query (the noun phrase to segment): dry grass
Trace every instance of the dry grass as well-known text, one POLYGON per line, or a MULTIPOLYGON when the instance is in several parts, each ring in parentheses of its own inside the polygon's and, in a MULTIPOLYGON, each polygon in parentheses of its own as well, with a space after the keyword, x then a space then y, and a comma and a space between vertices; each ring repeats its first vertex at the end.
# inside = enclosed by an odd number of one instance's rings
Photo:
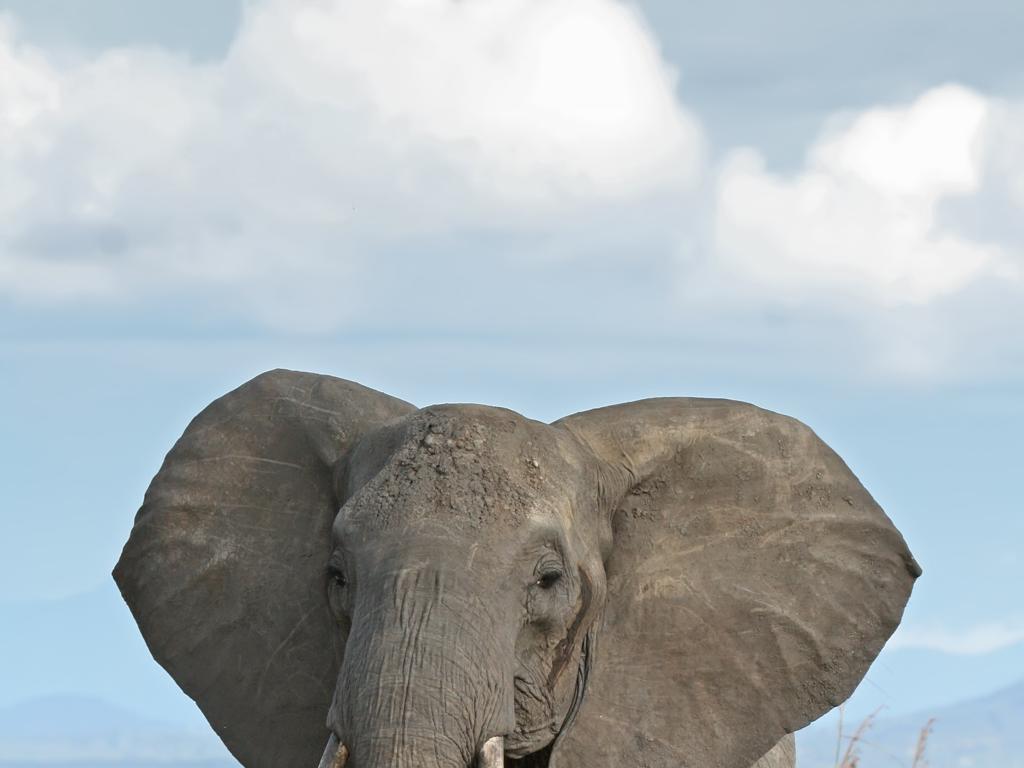
POLYGON ((935 718, 930 718, 920 732, 915 750, 912 766, 912 768, 927 768, 926 749, 928 740, 934 728, 935 718))
MULTIPOLYGON (((835 757, 835 768, 861 768, 861 748, 875 746, 865 738, 880 712, 880 707, 862 720, 850 736, 845 735, 843 729, 844 720, 842 707, 840 707, 835 757)), ((934 729, 935 718, 930 718, 919 733, 910 768, 928 768, 927 755, 927 743, 934 729)), ((907 765, 900 757, 886 753, 890 765, 907 765)))

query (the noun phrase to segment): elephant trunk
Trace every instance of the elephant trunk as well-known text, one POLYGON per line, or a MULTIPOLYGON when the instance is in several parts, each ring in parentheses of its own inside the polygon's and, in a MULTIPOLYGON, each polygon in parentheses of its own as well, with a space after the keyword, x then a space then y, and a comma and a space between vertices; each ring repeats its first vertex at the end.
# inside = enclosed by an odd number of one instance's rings
POLYGON ((332 724, 348 751, 348 768, 470 768, 477 765, 501 766, 499 738, 512 731, 514 723, 511 647, 505 649, 494 634, 499 625, 467 590, 461 594, 441 587, 443 580, 436 577, 400 576, 394 590, 385 590, 386 597, 364 607, 373 620, 353 622, 331 714, 332 724))

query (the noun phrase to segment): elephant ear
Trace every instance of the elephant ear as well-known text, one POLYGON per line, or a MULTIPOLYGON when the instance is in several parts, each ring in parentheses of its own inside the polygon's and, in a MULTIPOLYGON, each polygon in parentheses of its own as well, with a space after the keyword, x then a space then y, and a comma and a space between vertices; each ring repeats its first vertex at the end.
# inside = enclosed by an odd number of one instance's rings
POLYGON ((798 730, 847 698, 898 624, 919 569, 898 531, 840 458, 801 422, 742 403, 699 399, 655 399, 580 413, 557 422, 591 448, 603 468, 602 492, 612 515, 613 544, 607 563, 607 603, 597 631, 590 676, 578 716, 556 745, 552 766, 638 765, 647 768, 748 768, 786 734, 798 730))
POLYGON ((320 375, 280 370, 262 374, 211 404, 194 419, 168 455, 148 490, 113 575, 155 658, 197 704, 230 751, 246 766, 315 766, 327 736, 325 722, 343 647, 327 605, 325 572, 331 544, 330 529, 338 506, 332 470, 364 433, 415 409, 406 403, 348 381, 320 375))

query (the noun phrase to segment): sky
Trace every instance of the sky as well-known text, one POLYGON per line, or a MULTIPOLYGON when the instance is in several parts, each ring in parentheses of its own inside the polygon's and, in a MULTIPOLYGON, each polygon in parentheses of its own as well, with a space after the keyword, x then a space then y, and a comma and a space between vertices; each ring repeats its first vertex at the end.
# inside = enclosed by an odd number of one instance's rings
POLYGON ((55 693, 91 694, 159 718, 193 722, 196 714, 149 657, 108 576, 149 480, 188 420, 211 400, 265 369, 287 367, 342 376, 417 403, 487 402, 548 421, 585 408, 653 396, 716 396, 745 400, 801 418, 839 452, 901 529, 924 569, 900 628, 851 702, 852 711, 922 712, 1024 678, 1020 474, 1024 417, 1024 61, 1018 52, 1024 5, 1010 2, 692 4, 606 0, 378 0, 264 0, 252 3, 139 0, 0 0, 0 394, 9 405, 0 418, 0 609, 18 629, 0 639, 1 705, 55 693))

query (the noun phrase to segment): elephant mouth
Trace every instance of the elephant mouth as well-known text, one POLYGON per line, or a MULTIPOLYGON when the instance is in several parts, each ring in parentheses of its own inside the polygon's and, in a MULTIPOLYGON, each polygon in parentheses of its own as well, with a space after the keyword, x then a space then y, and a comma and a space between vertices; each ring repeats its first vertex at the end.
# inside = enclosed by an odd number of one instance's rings
POLYGON ((537 752, 528 754, 519 759, 515 759, 508 756, 505 757, 504 768, 548 768, 551 753, 553 749, 554 741, 537 752))
POLYGON ((504 762, 505 768, 548 768, 551 754, 563 736, 575 720, 584 699, 592 663, 592 648, 593 628, 584 635, 581 647, 581 651, 573 697, 566 715, 557 729, 541 727, 525 732, 520 731, 506 739, 506 750, 504 762), (528 746, 539 733, 550 732, 554 731, 554 737, 540 748, 530 751, 528 746))

